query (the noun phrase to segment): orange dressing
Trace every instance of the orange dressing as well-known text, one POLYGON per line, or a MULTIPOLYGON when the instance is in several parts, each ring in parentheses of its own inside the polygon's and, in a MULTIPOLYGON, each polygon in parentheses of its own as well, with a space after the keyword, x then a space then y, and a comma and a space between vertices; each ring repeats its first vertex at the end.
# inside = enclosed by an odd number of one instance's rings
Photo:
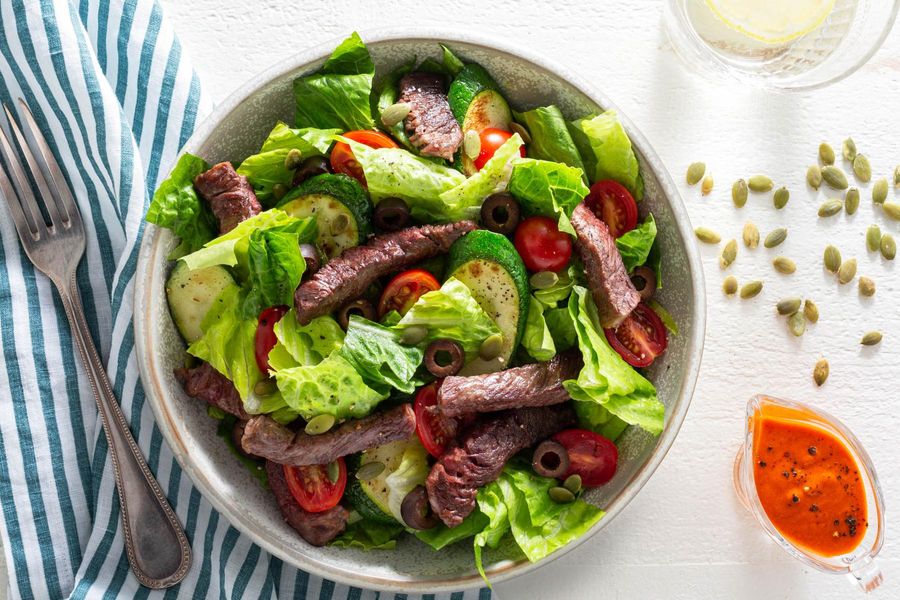
POLYGON ((836 433, 817 424, 818 417, 800 410, 768 405, 755 414, 753 472, 757 495, 772 525, 791 543, 819 556, 830 557, 845 554, 856 548, 865 536, 868 524, 865 485, 856 460, 845 441, 836 433))

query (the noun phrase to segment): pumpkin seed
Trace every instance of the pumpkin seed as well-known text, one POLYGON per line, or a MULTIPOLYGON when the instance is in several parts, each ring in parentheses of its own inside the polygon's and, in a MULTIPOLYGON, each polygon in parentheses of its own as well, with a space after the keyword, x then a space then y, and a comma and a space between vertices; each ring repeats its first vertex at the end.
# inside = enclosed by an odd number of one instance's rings
POLYGON ((396 125, 405 119, 409 115, 411 108, 411 104, 404 102, 399 102, 386 107, 381 115, 381 120, 383 125, 390 128, 396 125))
POLYGON ((310 419, 303 430, 309 435, 320 435, 330 430, 335 425, 335 416, 328 414, 320 414, 310 419))
POLYGON ((872 191, 872 199, 875 204, 882 204, 886 201, 888 193, 888 182, 886 178, 880 178, 873 184, 872 191))
POLYGON ((710 194, 712 190, 714 185, 714 181, 712 175, 708 175, 702 180, 701 190, 701 194, 705 196, 706 195, 710 194))
POLYGON ((829 362, 823 358, 816 362, 813 372, 813 379, 817 386, 821 387, 827 380, 829 376, 829 362))
POLYGON ((883 337, 882 333, 878 331, 870 331, 863 335, 860 341, 860 344, 866 346, 873 346, 878 344, 882 341, 883 337))
POLYGON ((780 187, 774 194, 773 199, 773 203, 776 209, 781 209, 785 207, 789 200, 790 195, 789 190, 785 187, 780 187))
POLYGON ((736 258, 737 252, 737 244, 736 240, 732 239, 723 248, 720 258, 720 265, 722 269, 725 269, 731 265, 736 258))
POLYGON ((469 130, 465 133, 463 147, 466 156, 472 160, 474 160, 479 156, 481 149, 481 141, 478 132, 474 130, 469 130))
POLYGON ((821 162, 825 165, 830 165, 834 164, 835 160, 835 153, 832 147, 826 142, 822 142, 819 147, 818 155, 821 162))
POLYGON ((829 165, 822 168, 822 174, 823 180, 830 188, 838 190, 843 190, 847 188, 849 184, 846 176, 842 170, 838 167, 829 165))
POLYGON ((371 461, 360 466, 355 475, 356 479, 360 481, 367 481, 379 476, 386 468, 384 463, 379 461, 371 461))
POLYGON ((735 294, 738 290, 738 283, 737 279, 733 276, 727 276, 723 281, 722 288, 724 294, 730 296, 735 294))
POLYGON ((886 215, 891 219, 900 221, 900 204, 892 202, 886 202, 881 205, 886 215))
POLYGON ((763 281, 755 280, 757 281, 752 281, 745 284, 740 288, 740 297, 743 299, 748 299, 752 298, 756 296, 762 291, 763 285, 763 281))
POLYGON ((870 182, 872 175, 872 171, 870 163, 867 157, 860 153, 852 162, 852 168, 854 173, 859 180, 863 182, 870 182))
POLYGON ((563 487, 570 491, 573 494, 577 494, 581 490, 582 486, 582 479, 580 475, 576 474, 573 474, 567 477, 563 483, 563 487))
POLYGON ((894 187, 900 187, 900 165, 899 165, 895 168, 893 176, 894 187))
POLYGON ((699 227, 695 229, 695 235, 701 242, 709 244, 716 244, 720 242, 721 238, 719 234, 712 230, 708 228, 704 227, 699 227))
POLYGON ((801 304, 801 298, 787 298, 777 302, 776 309, 779 315, 789 316, 799 311, 801 304))
POLYGON ((783 256, 778 256, 773 261, 773 266, 778 273, 787 274, 793 274, 796 270, 796 265, 794 261, 788 258, 783 256))
POLYGON ((866 234, 866 241, 867 249, 871 252, 875 252, 879 250, 881 246, 882 236, 880 228, 876 223, 868 227, 866 234))
POLYGON ((528 131, 525 127, 518 123, 513 121, 509 125, 511 131, 518 134, 526 145, 530 145, 532 142, 532 138, 528 131))
POLYGON ((876 286, 874 280, 866 276, 861 276, 859 279, 859 290, 860 294, 866 297, 870 297, 874 295, 876 291, 876 286))
POLYGON ((857 211, 860 201, 860 193, 858 189, 853 186, 846 191, 844 202, 844 207, 847 214, 852 216, 857 211))
POLYGON ((410 346, 419 344, 427 337, 428 333, 427 327, 420 325, 411 325, 402 329, 400 336, 400 341, 402 344, 410 346))
POLYGON ((821 218, 830 217, 839 213, 843 207, 843 201, 840 199, 830 199, 821 204, 818 210, 818 216, 821 218))
POLYGON ((778 246, 784 242, 787 236, 787 228, 777 228, 769 233, 764 240, 764 246, 767 248, 773 248, 778 246))
POLYGON ((806 327, 806 320, 804 314, 801 312, 796 312, 790 316, 788 320, 788 327, 790 331, 795 337, 799 337, 804 334, 806 327))
POLYGON ((806 299, 804 302, 803 311, 807 321, 814 324, 819 320, 819 311, 817 305, 811 299, 806 299))
POLYGON ((751 191, 759 193, 771 191, 774 186, 772 179, 764 175, 753 175, 748 180, 748 186, 751 191))
POLYGON ((328 478, 332 484, 336 484, 340 476, 340 465, 336 459, 327 465, 327 474, 328 478))
POLYGON ((760 238, 760 234, 758 229, 754 223, 748 221, 743 228, 743 241, 746 247, 753 249, 758 246, 760 238))
POLYGON ((287 186, 281 183, 277 183, 273 185, 272 190, 273 197, 277 200, 279 200, 285 196, 288 190, 287 186))
POLYGON ((841 253, 835 246, 830 245, 825 248, 823 260, 825 268, 832 273, 837 273, 841 265, 841 253))
POLYGON ((822 173, 820 167, 817 165, 813 165, 808 168, 806 178, 808 185, 814 189, 818 190, 822 182, 822 173))
POLYGON ((277 384, 274 378, 268 377, 268 378, 261 380, 254 385, 254 394, 258 396, 269 396, 277 391, 277 384))
POLYGON ((300 167, 303 161, 302 154, 299 149, 291 148, 287 154, 284 161, 284 165, 285 169, 290 170, 295 170, 300 167))
POLYGON ((896 243, 892 235, 886 234, 881 238, 880 245, 880 250, 883 257, 887 260, 892 260, 896 257, 897 248, 896 243))
POLYGON ((686 181, 690 186, 697 184, 704 176, 706 169, 705 163, 701 162, 694 162, 689 165, 686 175, 686 181))
POLYGON ((743 179, 739 179, 732 185, 732 197, 735 207, 740 208, 746 204, 748 197, 748 187, 747 182, 743 179))
POLYGON ((572 503, 575 499, 575 495, 570 491, 564 487, 551 487, 548 492, 549 495, 552 500, 558 503, 572 503))
POLYGON ((853 280, 856 275, 857 269, 857 262, 855 258, 853 259, 848 259, 842 263, 838 271, 838 279, 840 284, 846 284, 853 280))
POLYGON ((843 141, 842 146, 842 154, 843 158, 851 162, 853 162, 857 155, 858 154, 856 145, 852 138, 849 137, 843 141))
POLYGON ((557 284, 559 280, 557 273, 550 271, 540 271, 531 276, 530 280, 531 286, 535 289, 541 290, 550 288, 557 284))
POLYGON ((479 349, 479 355, 483 360, 488 361, 495 359, 501 354, 503 347, 503 335, 500 333, 496 333, 487 337, 482 343, 479 349))

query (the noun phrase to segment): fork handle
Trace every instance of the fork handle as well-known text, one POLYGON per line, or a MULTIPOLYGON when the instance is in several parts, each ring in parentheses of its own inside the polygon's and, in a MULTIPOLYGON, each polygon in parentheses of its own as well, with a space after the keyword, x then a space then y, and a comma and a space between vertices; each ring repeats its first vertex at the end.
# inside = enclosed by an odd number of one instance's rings
POLYGON ((79 291, 73 275, 66 285, 57 284, 74 339, 88 374, 109 446, 121 510, 126 552, 132 571, 143 586, 156 589, 169 587, 181 581, 187 573, 191 563, 191 549, 180 523, 148 466, 130 431, 91 337, 84 314, 79 291))

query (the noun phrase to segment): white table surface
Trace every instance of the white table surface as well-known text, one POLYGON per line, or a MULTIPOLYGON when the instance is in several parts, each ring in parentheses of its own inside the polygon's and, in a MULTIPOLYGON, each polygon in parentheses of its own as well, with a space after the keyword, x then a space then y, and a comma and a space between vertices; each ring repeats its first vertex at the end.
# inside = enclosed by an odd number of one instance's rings
MULTIPOLYGON (((778 225, 789 227, 789 239, 780 249, 747 251, 742 246, 732 271, 739 279, 762 278, 767 286, 752 302, 723 297, 716 248, 702 247, 709 312, 704 358, 696 392, 684 427, 662 466, 632 504, 602 533, 568 555, 531 574, 495 587, 499 599, 648 598, 732 599, 805 598, 825 600, 858 596, 844 578, 815 572, 787 559, 739 506, 731 489, 731 464, 741 436, 744 405, 749 396, 763 391, 816 404, 840 417, 862 439, 879 472, 889 511, 885 546, 880 556, 887 581, 874 598, 900 598, 900 546, 891 508, 900 494, 900 385, 900 269, 865 251, 865 227, 876 221, 900 239, 900 223, 887 223, 872 207, 867 185, 858 214, 819 221, 815 215, 818 202, 803 181, 822 139, 836 147, 851 134, 879 176, 888 176, 900 161, 900 29, 861 72, 823 91, 778 96, 739 86, 711 83, 688 73, 669 49, 660 27, 662 0, 446 1, 369 0, 356 2, 255 0, 251 2, 161 0, 208 93, 219 101, 256 73, 296 51, 343 36, 353 30, 433 24, 497 35, 570 66, 613 99, 644 133, 679 182, 689 161, 704 160, 718 182, 712 196, 701 198, 697 189, 682 189, 693 223, 717 229, 725 239, 739 238, 744 221, 751 218, 764 233, 778 225), (821 252, 829 241, 860 261, 860 273, 875 278, 879 290, 873 299, 860 300, 855 283, 841 288, 821 269, 821 252), (730 203, 730 185, 736 178, 763 171, 792 189, 788 208, 776 212, 767 198, 755 197, 739 212, 730 203), (793 339, 772 306, 785 295, 809 296, 818 302, 823 317, 802 339, 793 339), (809 374, 822 354, 830 360, 832 376, 823 388, 816 389, 809 374), (769 262, 778 253, 792 257, 800 267, 794 276, 776 275, 769 262), (883 329, 886 338, 878 349, 860 349, 856 341, 868 329, 883 329)), ((900 201, 900 190, 891 189, 892 197, 900 201)))

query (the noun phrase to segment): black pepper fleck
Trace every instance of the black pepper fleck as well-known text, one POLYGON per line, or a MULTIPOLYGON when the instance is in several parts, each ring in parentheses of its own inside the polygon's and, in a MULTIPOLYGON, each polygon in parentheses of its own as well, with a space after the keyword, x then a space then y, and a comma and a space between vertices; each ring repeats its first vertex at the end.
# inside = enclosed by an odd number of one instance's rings
POLYGON ((759 461, 759 467, 764 468, 768 465, 767 464, 765 461, 759 461))
POLYGON ((812 512, 815 513, 819 511, 819 507, 815 504, 812 504, 809 509, 811 513, 812 512))

